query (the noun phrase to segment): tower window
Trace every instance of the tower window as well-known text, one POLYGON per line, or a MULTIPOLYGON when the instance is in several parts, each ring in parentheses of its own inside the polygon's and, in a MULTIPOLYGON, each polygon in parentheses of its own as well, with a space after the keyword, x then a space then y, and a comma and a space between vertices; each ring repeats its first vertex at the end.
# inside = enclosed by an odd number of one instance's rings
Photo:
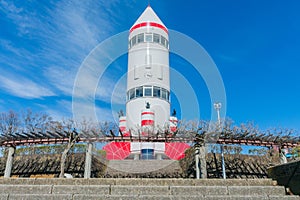
POLYGON ((154 86, 153 89, 153 97, 160 97, 161 89, 161 88, 154 86))
POLYGON ((169 94, 170 94, 168 90, 167 89, 156 86, 152 86, 148 85, 146 86, 141 86, 134 88, 131 89, 127 91, 127 101, 129 101, 136 98, 145 97, 154 97, 159 98, 165 100, 169 102, 169 98, 170 98, 169 94))
POLYGON ((162 92, 162 96, 161 97, 166 100, 167 100, 167 90, 163 88, 162 87, 162 91, 160 92, 162 92))
POLYGON ((142 34, 138 34, 137 39, 137 43, 141 43, 144 42, 144 33, 140 33, 142 34))
POLYGON ((141 33, 131 38, 129 42, 129 48, 131 48, 137 44, 145 42, 154 43, 160 44, 168 49, 169 47, 169 43, 167 39, 163 36, 155 33, 141 33))
POLYGON ((164 46, 166 46, 166 38, 162 36, 161 37, 161 44, 164 46))
POLYGON ((152 42, 152 34, 146 34, 145 37, 146 42, 152 42))
POLYGON ((166 95, 167 93, 166 100, 169 101, 170 100, 169 97, 170 97, 169 93, 170 94, 168 90, 167 92, 166 95))
POLYGON ((136 36, 134 36, 131 41, 132 41, 132 45, 130 46, 134 46, 136 43, 136 36))
POLYGON ((145 86, 144 89, 144 96, 152 96, 152 86, 145 86))
POLYGON ((153 42, 156 43, 160 43, 160 35, 159 34, 155 34, 154 32, 153 37, 153 42))
POLYGON ((136 97, 143 97, 143 87, 137 87, 136 90, 136 97))
POLYGON ((130 100, 134 98, 135 96, 135 89, 131 89, 129 92, 129 98, 130 100))

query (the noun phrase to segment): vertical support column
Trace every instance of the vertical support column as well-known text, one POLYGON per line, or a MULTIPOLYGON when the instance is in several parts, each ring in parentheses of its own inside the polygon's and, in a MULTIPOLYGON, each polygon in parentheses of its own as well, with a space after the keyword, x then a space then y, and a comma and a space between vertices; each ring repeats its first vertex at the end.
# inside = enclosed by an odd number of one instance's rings
POLYGON ((85 165, 84 178, 89 178, 91 177, 91 173, 92 157, 92 149, 93 145, 92 143, 88 143, 87 146, 86 152, 85 165))
POLYGON ((139 160, 140 158, 140 154, 136 153, 134 155, 134 160, 139 160))
POLYGON ((158 160, 162 160, 162 155, 163 154, 159 153, 157 154, 156 155, 156 159, 158 160))
POLYGON ((206 179, 207 177, 207 172, 206 157, 206 148, 204 144, 203 143, 200 147, 199 152, 200 150, 200 155, 199 153, 200 159, 201 173, 201 177, 202 179, 206 179))
POLYGON ((225 167, 224 152, 224 148, 222 143, 221 146, 221 157, 222 161, 221 159, 222 163, 222 167, 223 179, 226 179, 226 171, 225 167))
POLYGON ((199 147, 196 147, 195 154, 195 158, 196 172, 196 179, 200 179, 200 175, 199 160, 199 147))
POLYGON ((4 178, 10 178, 11 176, 13 161, 13 159, 15 151, 15 147, 9 147, 8 150, 7 160, 4 174, 4 178))

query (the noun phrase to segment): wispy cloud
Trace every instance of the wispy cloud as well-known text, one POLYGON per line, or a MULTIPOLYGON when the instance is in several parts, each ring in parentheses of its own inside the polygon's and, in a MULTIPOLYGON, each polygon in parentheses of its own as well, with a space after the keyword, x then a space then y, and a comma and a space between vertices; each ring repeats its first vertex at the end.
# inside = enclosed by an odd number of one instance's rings
POLYGON ((49 81, 49 89, 56 89, 58 94, 71 95, 72 93, 74 79, 77 71, 81 63, 91 50, 101 41, 110 35, 113 31, 115 27, 111 22, 117 15, 107 11, 120 1, 110 1, 109 3, 104 1, 97 2, 89 0, 76 2, 66 1, 50 2, 46 5, 36 4, 32 2, 28 4, 35 4, 36 9, 41 9, 43 13, 29 7, 18 7, 13 2, 4 0, 0 2, 0 9, 12 22, 17 30, 17 35, 18 39, 25 43, 34 43, 35 47, 30 45, 31 55, 25 48, 15 47, 14 42, 2 39, 0 42, 1 48, 11 52, 12 57, 20 57, 20 62, 10 62, 7 57, 1 56, 0 63, 6 63, 6 65, 12 65, 18 70, 24 70, 28 69, 28 74, 32 73, 31 69, 34 66, 41 79, 49 81), (26 60, 27 66, 20 66, 22 61, 26 60), (29 63, 28 60, 34 61, 29 63))
MULTIPOLYGON (((118 30, 119 26, 125 18, 124 13, 120 10, 128 7, 132 7, 131 2, 123 2, 119 0, 115 0, 107 1, 103 0, 97 1, 92 0, 80 1, 50 1, 43 3, 32 1, 24 3, 7 0, 0 0, 0 12, 2 12, 5 20, 2 27, 7 31, 9 36, 0 37, 0 93, 8 93, 17 97, 28 99, 42 99, 43 97, 56 96, 55 99, 47 98, 47 102, 39 102, 37 106, 45 110, 55 116, 64 116, 72 113, 71 101, 64 99, 68 99, 72 96, 73 86, 77 72, 81 64, 92 49, 96 47, 99 43, 113 34, 118 30)), ((95 91, 98 98, 107 103, 124 103, 125 93, 125 86, 121 84, 116 85, 116 78, 106 77, 101 77, 105 80, 105 84, 101 81, 100 88, 95 91)), ((111 108, 96 107, 96 111, 100 113, 99 118, 112 118, 111 108)))
POLYGON ((96 98, 107 103, 116 104, 123 104, 123 106, 126 102, 126 80, 127 80, 125 76, 123 76, 118 80, 113 80, 107 77, 105 77, 100 81, 96 96, 96 98))
POLYGON ((64 1, 57 4, 55 9, 49 12, 49 14, 53 20, 52 26, 54 31, 45 28, 46 34, 42 34, 45 36, 44 43, 41 53, 46 57, 51 56, 51 59, 56 58, 55 67, 49 66, 44 69, 44 74, 48 77, 50 82, 58 89, 67 95, 71 95, 73 87, 74 80, 78 69, 81 64, 90 51, 101 41, 105 38, 112 32, 113 28, 109 21, 109 16, 105 13, 104 8, 99 4, 95 4, 88 1, 80 1, 80 3, 72 3, 64 1))
POLYGON ((28 99, 35 98, 41 98, 47 96, 54 96, 55 94, 50 90, 30 80, 23 77, 8 78, 8 77, 0 75, 0 84, 2 88, 6 90, 6 92, 16 96, 19 97, 28 99))

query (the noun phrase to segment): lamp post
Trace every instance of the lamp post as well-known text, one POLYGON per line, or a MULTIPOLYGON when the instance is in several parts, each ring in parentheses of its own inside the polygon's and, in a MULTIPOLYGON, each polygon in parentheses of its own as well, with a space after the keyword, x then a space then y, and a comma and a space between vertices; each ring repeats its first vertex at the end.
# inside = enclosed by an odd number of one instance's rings
MULTIPOLYGON (((218 103, 214 103, 214 108, 216 109, 217 113, 218 122, 217 127, 217 131, 220 131, 221 133, 221 123, 220 112, 221 106, 222 106, 220 102, 216 102, 218 103)), ((223 179, 226 179, 226 171, 225 166, 224 155, 224 151, 222 143, 221 145, 221 151, 222 167, 223 179)))

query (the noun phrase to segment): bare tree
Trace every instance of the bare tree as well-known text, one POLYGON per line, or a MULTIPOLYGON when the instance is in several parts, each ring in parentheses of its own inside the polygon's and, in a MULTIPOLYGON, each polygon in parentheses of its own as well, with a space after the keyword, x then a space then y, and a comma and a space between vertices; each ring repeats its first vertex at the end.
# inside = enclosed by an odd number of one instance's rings
POLYGON ((32 110, 28 109, 24 114, 23 112, 22 122, 24 127, 24 131, 29 132, 39 131, 44 132, 51 129, 51 126, 55 125, 53 124, 52 123, 52 117, 45 113, 33 113, 32 110))
POLYGON ((65 164, 67 156, 70 150, 75 144, 78 140, 79 139, 79 135, 75 134, 74 132, 70 132, 69 134, 69 138, 68 143, 62 154, 61 158, 60 173, 59 177, 62 178, 64 178, 65 164))
POLYGON ((68 143, 62 154, 61 158, 60 173, 59 177, 62 178, 64 178, 65 164, 67 157, 68 154, 70 150, 75 144, 78 140, 79 139, 79 135, 75 132, 74 121, 72 120, 64 120, 63 122, 62 120, 62 124, 61 128, 68 133, 68 143))
POLYGON ((16 132, 19 130, 21 122, 20 121, 18 113, 15 112, 11 110, 10 111, 6 113, 7 112, 0 113, 0 134, 6 136, 16 132))

